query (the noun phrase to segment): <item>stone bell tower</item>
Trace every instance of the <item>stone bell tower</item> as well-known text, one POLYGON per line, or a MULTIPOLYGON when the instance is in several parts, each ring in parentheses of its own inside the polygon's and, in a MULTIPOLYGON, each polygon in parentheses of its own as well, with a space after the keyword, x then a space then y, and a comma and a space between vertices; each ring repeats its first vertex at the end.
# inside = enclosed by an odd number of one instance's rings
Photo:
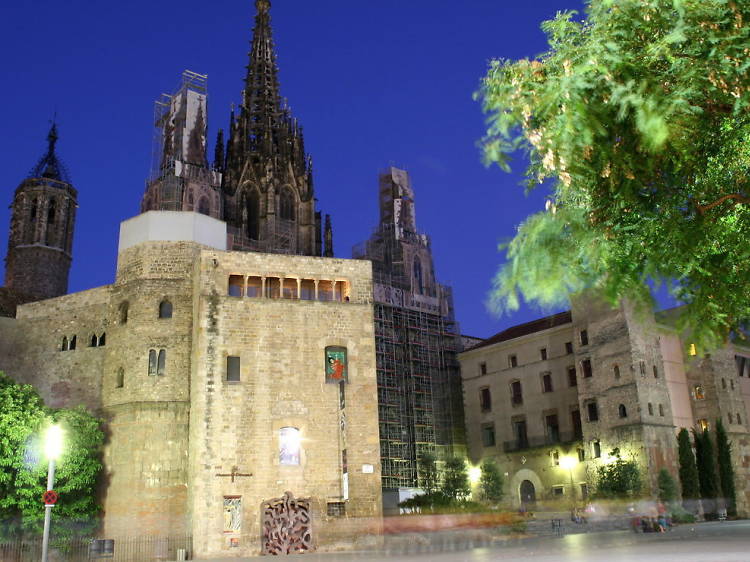
POLYGON ((48 134, 48 150, 15 191, 12 204, 11 223, 6 261, 5 284, 8 288, 40 300, 62 295, 67 292, 69 271, 72 259, 72 244, 78 192, 73 188, 67 171, 54 152, 58 137, 56 124, 54 122, 48 134))

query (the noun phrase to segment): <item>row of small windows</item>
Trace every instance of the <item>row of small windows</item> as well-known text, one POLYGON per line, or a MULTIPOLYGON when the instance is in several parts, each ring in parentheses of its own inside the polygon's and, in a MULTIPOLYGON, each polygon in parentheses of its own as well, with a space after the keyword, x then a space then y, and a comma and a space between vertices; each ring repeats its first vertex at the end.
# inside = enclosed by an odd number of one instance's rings
POLYGON ((349 284, 345 281, 337 281, 289 278, 231 275, 228 284, 228 295, 234 297, 267 298, 349 302, 349 284))
MULTIPOLYGON (((525 415, 514 416, 511 420, 512 440, 504 444, 506 451, 518 450, 530 447, 582 439, 583 436, 580 411, 576 409, 570 412, 571 417, 572 433, 563 435, 560 430, 557 411, 547 412, 543 418, 545 436, 530 439, 527 432, 527 423, 525 415)), ((484 447, 491 447, 496 445, 495 424, 491 422, 481 424, 480 429, 481 440, 484 447)))
MULTIPOLYGON (((76 349, 77 343, 77 336, 73 335, 72 337, 63 336, 60 347, 60 351, 71 351, 76 349)), ((106 345, 106 333, 102 332, 100 335, 92 334, 89 340, 89 347, 102 347, 106 345)))

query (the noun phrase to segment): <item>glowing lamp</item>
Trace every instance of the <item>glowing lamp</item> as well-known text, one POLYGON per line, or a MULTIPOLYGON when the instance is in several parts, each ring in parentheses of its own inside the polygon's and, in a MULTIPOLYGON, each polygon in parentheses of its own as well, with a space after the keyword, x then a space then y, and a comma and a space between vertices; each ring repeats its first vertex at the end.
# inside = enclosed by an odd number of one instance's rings
POLYGON ((570 470, 571 469, 576 465, 578 461, 574 457, 570 456, 565 456, 560 459, 560 465, 562 468, 570 470))
POLYGON ((468 473, 471 484, 475 484, 480 481, 482 472, 480 467, 474 466, 475 467, 470 467, 468 473))
POLYGON ((58 425, 51 425, 48 429, 45 436, 45 452, 48 459, 53 460, 58 460, 62 454, 63 440, 63 429, 58 425))

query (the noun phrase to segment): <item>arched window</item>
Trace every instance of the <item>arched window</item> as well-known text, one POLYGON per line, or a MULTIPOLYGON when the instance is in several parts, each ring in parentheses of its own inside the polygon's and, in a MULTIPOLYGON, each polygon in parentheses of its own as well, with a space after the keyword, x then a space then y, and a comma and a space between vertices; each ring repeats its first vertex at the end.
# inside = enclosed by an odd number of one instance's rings
POLYGON ((619 416, 621 418, 626 418, 627 416, 627 412, 626 408, 624 404, 620 404, 618 408, 619 416))
POLYGON ((279 462, 283 465, 300 465, 300 448, 301 443, 300 430, 294 427, 282 427, 279 431, 279 462))
POLYGON ((413 267, 414 273, 414 280, 415 290, 421 295, 424 291, 423 274, 421 261, 418 256, 415 256, 414 261, 413 267))
POLYGON ((48 209, 47 224, 50 225, 54 224, 56 215, 56 203, 55 199, 51 199, 49 203, 48 209))
POLYGON ((106 333, 103 332, 99 337, 98 340, 98 346, 105 346, 106 344, 106 333))
POLYGON ((148 376, 156 376, 157 372, 157 354, 156 350, 149 350, 148 367, 148 376))
POLYGON ((68 349, 70 350, 74 350, 76 349, 77 337, 74 335, 70 340, 68 349))
POLYGON ((68 350, 68 340, 66 336, 63 336, 61 344, 61 351, 65 351, 68 350))
POLYGON ((658 407, 659 414, 662 418, 664 415, 664 409, 662 404, 659 404, 658 407))
POLYGON ((284 220, 294 220, 294 196, 289 188, 284 188, 281 193, 279 199, 279 210, 280 218, 284 220))
POLYGON ((117 371, 116 376, 115 387, 118 388, 123 388, 124 386, 124 370, 121 366, 117 371))
POLYGON ((158 354, 157 375, 161 376, 165 375, 166 357, 166 351, 162 349, 158 354))
POLYGON ((90 342, 90 347, 97 347, 98 343, 98 339, 96 335, 94 333, 91 337, 90 342))
POLYGON ((126 324, 128 320, 129 304, 126 300, 125 302, 121 303, 119 307, 119 324, 126 324))
POLYGON ((32 202, 30 209, 30 221, 35 224, 37 217, 38 199, 35 198, 32 202))
POLYGON ((172 303, 165 299, 160 303, 159 308, 159 319, 165 319, 172 318, 173 314, 173 310, 172 303))
POLYGON ((247 237, 253 240, 258 240, 260 237, 260 227, 259 223, 260 219, 260 199, 257 191, 253 190, 248 196, 246 201, 247 223, 247 237))
POLYGON ((647 404, 648 408, 648 413, 649 415, 653 415, 654 414, 652 402, 647 404))
POLYGON ((206 196, 202 196, 199 201, 198 212, 205 215, 210 216, 210 204, 208 199, 206 196))
POLYGON ((614 365, 613 372, 614 370, 614 377, 615 379, 619 379, 621 375, 620 374, 620 370, 618 365, 614 365))

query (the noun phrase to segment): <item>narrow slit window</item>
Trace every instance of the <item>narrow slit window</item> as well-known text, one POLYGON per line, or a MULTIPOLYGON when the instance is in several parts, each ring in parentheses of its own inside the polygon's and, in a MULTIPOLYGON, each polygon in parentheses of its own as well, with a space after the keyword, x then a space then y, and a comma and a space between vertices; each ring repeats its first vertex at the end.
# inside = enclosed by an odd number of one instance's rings
POLYGON ((162 349, 158 352, 157 376, 165 376, 166 358, 166 351, 162 349))
POLYGON ((116 376, 115 387, 118 388, 123 388, 124 386, 124 369, 120 367, 117 371, 116 376))
POLYGON ((148 376, 156 376, 157 372, 157 354, 156 350, 151 349, 153 350, 149 350, 148 365, 148 376))
POLYGON ((239 356, 227 356, 227 363, 226 378, 227 382, 241 382, 241 373, 240 371, 241 365, 239 356))
POLYGON ((99 337, 98 340, 98 345, 99 347, 107 345, 106 344, 106 333, 103 332, 99 337))

